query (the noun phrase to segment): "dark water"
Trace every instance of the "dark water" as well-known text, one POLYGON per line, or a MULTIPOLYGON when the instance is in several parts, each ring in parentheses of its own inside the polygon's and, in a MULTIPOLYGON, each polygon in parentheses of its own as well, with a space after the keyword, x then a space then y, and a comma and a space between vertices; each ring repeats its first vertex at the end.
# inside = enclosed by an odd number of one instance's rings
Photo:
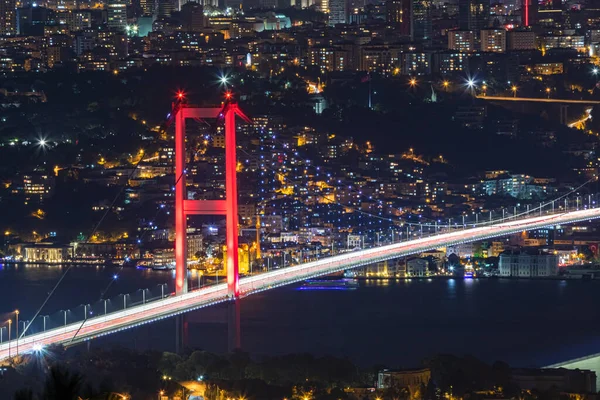
MULTIPOLYGON (((423 358, 438 353, 471 354, 489 362, 500 359, 519 366, 544 366, 600 352, 600 281, 512 280, 455 280, 365 281, 355 290, 298 290, 294 286, 261 293, 241 300, 241 328, 243 349, 256 356, 303 352, 347 357, 362 365, 385 364, 396 367, 415 367, 423 358)), ((58 267, 4 267, 0 271, 0 320, 5 320, 16 307, 21 310, 21 319, 30 318, 64 271, 58 267)), ((106 267, 77 267, 70 271, 42 313, 49 314, 62 309, 97 300, 117 269, 106 267)), ((217 306, 189 313, 189 345, 217 352, 225 352, 227 348, 226 306, 217 306)), ((117 343, 140 349, 152 348, 174 350, 174 320, 170 319, 93 341, 93 346, 106 345, 117 343)), ((109 289, 108 297, 145 288, 157 290, 158 284, 172 281, 172 273, 140 270, 124 270, 109 289)), ((58 313, 51 318, 56 323, 58 313)))

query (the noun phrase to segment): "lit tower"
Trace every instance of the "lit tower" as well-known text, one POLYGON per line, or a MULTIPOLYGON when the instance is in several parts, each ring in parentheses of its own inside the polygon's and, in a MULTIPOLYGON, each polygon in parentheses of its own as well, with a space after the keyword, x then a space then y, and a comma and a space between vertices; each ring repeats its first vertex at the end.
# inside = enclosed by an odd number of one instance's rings
POLYGON ((537 24, 538 20, 538 0, 521 0, 521 4, 522 26, 529 27, 537 24))
MULTIPOLYGON (((176 295, 187 293, 187 215, 226 215, 226 234, 227 256, 226 265, 228 294, 236 298, 239 294, 238 226, 237 188, 236 173, 236 141, 235 116, 239 116, 247 122, 251 122, 239 108, 236 103, 229 102, 223 107, 196 107, 181 103, 174 109, 174 117, 176 126, 175 145, 175 228, 176 232, 175 247, 176 277, 176 295), (186 175, 185 129, 186 119, 214 119, 223 117, 225 126, 225 150, 226 200, 187 200, 186 175)), ((230 100, 231 94, 227 93, 226 98, 230 100)), ((177 96, 182 99, 182 93, 177 96)))

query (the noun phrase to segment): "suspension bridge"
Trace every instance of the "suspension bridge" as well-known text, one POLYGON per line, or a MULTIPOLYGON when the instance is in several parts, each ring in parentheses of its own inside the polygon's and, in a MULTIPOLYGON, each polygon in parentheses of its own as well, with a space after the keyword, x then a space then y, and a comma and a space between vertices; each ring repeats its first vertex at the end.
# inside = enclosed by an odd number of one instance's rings
POLYGON ((235 103, 230 103, 221 108, 200 108, 181 105, 174 110, 174 120, 176 124, 175 151, 175 205, 176 235, 175 250, 176 264, 175 293, 163 293, 159 297, 128 305, 125 300, 121 309, 109 313, 104 299, 104 311, 96 309, 92 314, 86 307, 82 320, 68 322, 65 315, 64 325, 37 332, 28 329, 39 314, 39 310, 25 329, 14 338, 0 343, 0 361, 19 354, 37 351, 49 345, 70 345, 182 314, 194 310, 225 302, 230 302, 253 294, 317 277, 449 246, 504 236, 520 232, 591 220, 600 218, 600 210, 596 195, 580 196, 570 199, 565 196, 545 203, 540 203, 539 207, 520 212, 515 209, 510 213, 503 212, 496 220, 491 217, 485 221, 476 214, 474 221, 463 218, 462 223, 448 224, 428 224, 425 233, 422 225, 406 224, 406 235, 389 244, 354 250, 321 259, 243 277, 239 276, 237 251, 228 251, 226 263, 227 277, 226 282, 189 290, 187 281, 186 222, 187 216, 196 214, 225 215, 227 222, 226 242, 228 248, 237 248, 238 225, 237 216, 235 121, 236 116, 248 120, 235 103), (203 119, 223 117, 225 121, 226 163, 226 200, 189 200, 186 194, 185 171, 185 118, 203 119))

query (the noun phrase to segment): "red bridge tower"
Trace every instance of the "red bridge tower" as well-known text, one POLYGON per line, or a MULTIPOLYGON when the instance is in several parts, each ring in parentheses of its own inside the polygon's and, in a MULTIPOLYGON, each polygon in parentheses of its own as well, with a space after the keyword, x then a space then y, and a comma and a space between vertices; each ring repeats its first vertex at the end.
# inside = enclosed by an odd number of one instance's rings
MULTIPOLYGON (((238 226, 238 218, 236 169, 237 165, 236 154, 236 141, 235 116, 239 116, 247 122, 251 122, 239 108, 236 103, 229 102, 223 108, 217 107, 196 107, 181 103, 174 109, 174 116, 176 128, 175 141, 175 174, 176 178, 175 191, 175 229, 176 295, 186 293, 188 289, 187 274, 187 215, 226 215, 227 275, 228 296, 237 298, 239 294, 238 226), (213 119, 224 117, 225 129, 225 144, 226 200, 187 200, 186 177, 186 146, 185 133, 186 119, 213 119)), ((232 96, 228 92, 227 99, 232 96)), ((181 94, 177 97, 182 98, 181 94)))

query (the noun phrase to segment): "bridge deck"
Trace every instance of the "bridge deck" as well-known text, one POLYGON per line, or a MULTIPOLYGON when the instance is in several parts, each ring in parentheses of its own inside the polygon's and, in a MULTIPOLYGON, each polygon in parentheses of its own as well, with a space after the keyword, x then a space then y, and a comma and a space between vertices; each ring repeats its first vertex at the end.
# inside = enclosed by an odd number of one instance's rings
POLYGON ((477 95, 476 97, 480 99, 491 101, 500 101, 523 102, 530 102, 549 103, 572 104, 580 104, 587 105, 600 104, 600 101, 596 100, 583 100, 565 99, 543 98, 526 98, 522 97, 500 96, 491 96, 477 95))
MULTIPOLYGON (((240 279, 241 296, 246 296, 265 290, 302 281, 311 278, 422 252, 426 250, 506 235, 528 230, 598 218, 600 218, 600 207, 564 213, 531 217, 474 228, 460 229, 450 232, 393 244, 343 254, 291 267, 284 268, 240 279)), ((82 325, 82 321, 44 332, 23 337, 19 341, 19 353, 30 352, 35 345, 46 345, 75 343, 116 332, 229 300, 225 283, 203 288, 178 296, 169 297, 102 316, 97 316, 89 319, 82 325)), ((16 353, 16 340, 0 344, 0 361, 16 353)))

